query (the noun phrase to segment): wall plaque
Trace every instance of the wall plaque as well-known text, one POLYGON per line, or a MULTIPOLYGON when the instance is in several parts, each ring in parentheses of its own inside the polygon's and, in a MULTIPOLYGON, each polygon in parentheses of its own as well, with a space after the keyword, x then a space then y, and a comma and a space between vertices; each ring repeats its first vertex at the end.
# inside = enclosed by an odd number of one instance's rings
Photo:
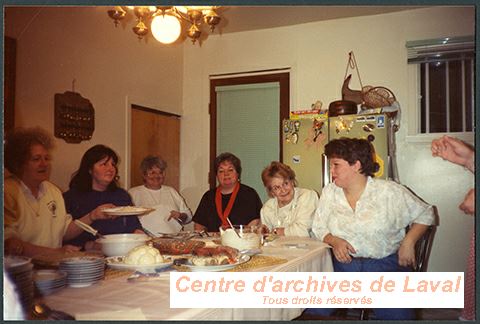
POLYGON ((89 100, 82 97, 79 93, 68 91, 62 94, 55 94, 54 99, 55 105, 54 136, 63 139, 68 143, 79 143, 84 140, 91 140, 94 130, 94 110, 93 106, 89 100))

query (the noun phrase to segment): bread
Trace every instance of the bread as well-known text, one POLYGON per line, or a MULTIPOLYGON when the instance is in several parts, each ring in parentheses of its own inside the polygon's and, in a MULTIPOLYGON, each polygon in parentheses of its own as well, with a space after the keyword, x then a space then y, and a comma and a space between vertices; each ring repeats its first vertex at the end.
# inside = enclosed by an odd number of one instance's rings
POLYGON ((165 262, 158 249, 148 245, 141 245, 143 246, 138 246, 129 251, 126 257, 124 263, 132 265, 151 265, 165 262))

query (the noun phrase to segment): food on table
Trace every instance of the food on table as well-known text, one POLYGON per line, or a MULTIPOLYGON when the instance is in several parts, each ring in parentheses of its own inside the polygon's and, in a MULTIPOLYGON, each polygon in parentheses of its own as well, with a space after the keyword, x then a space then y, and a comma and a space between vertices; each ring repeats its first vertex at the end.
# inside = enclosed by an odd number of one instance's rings
POLYGON ((193 255, 191 259, 192 264, 200 266, 217 265, 234 264, 238 262, 239 252, 237 249, 226 246, 219 246, 215 247, 204 247, 198 248, 193 251, 193 255))
POLYGON ((164 262, 164 259, 160 253, 158 249, 148 245, 141 245, 143 246, 138 246, 129 251, 126 257, 124 263, 132 265, 152 265, 164 262))
POLYGON ((197 248, 204 247, 206 243, 202 241, 192 240, 175 239, 155 238, 153 241, 153 245, 163 254, 173 255, 190 254, 193 250, 197 248))

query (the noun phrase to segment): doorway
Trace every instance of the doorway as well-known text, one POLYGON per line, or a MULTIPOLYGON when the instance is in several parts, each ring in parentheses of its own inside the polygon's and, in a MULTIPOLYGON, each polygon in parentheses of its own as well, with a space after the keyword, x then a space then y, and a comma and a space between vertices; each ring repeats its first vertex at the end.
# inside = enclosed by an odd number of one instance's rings
POLYGON ((238 156, 242 162, 242 182, 255 189, 264 202, 267 197, 261 178, 261 172, 272 160, 281 160, 282 153, 281 138, 281 124, 283 119, 288 118, 289 112, 289 72, 261 74, 238 77, 211 78, 210 83, 210 159, 211 169, 209 175, 210 188, 216 187, 216 179, 213 167, 213 162, 216 156, 220 153, 228 151, 238 156))
POLYGON ((179 187, 180 170, 179 165, 180 143, 180 116, 175 114, 164 112, 142 106, 131 104, 131 152, 130 175, 130 187, 138 186, 143 184, 143 178, 140 169, 141 160, 148 155, 157 155, 166 161, 167 165, 165 184, 174 188, 178 191, 179 187))

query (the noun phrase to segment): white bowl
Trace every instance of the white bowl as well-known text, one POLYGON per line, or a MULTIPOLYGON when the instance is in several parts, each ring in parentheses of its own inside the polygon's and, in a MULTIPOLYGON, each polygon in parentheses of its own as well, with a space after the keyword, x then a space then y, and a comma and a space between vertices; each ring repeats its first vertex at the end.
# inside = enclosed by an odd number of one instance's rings
POLYGON ((138 246, 143 245, 150 239, 147 235, 143 234, 113 234, 109 235, 105 235, 101 238, 96 241, 101 244, 102 248, 102 252, 108 257, 115 256, 125 256, 132 249, 138 246))

